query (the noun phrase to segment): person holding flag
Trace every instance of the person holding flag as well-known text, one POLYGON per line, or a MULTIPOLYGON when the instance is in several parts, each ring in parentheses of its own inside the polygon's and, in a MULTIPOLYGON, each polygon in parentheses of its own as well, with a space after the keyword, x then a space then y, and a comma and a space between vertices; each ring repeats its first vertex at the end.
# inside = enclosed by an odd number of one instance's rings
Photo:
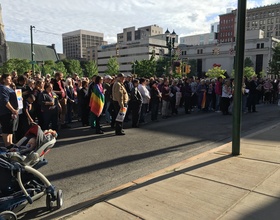
POLYGON ((96 134, 102 134, 104 133, 101 128, 100 123, 100 118, 104 107, 105 99, 103 88, 102 83, 103 85, 103 78, 100 76, 96 76, 95 80, 91 93, 89 105, 90 109, 90 117, 91 127, 95 127, 96 131, 96 134))

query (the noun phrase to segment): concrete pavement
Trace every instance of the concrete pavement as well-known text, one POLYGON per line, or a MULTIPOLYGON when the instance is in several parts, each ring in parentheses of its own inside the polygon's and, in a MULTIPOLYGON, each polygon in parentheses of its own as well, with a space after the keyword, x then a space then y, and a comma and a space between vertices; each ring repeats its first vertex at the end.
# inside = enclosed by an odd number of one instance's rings
POLYGON ((231 143, 229 143, 181 162, 162 170, 131 182, 105 193, 99 197, 90 200, 92 205, 76 212, 60 218, 70 220, 90 220, 95 219, 99 220, 130 219, 172 219, 176 220, 185 219, 195 220, 208 219, 236 220, 243 219, 280 219, 280 122, 272 127, 266 128, 258 132, 241 139, 241 155, 235 157, 231 156, 231 143))

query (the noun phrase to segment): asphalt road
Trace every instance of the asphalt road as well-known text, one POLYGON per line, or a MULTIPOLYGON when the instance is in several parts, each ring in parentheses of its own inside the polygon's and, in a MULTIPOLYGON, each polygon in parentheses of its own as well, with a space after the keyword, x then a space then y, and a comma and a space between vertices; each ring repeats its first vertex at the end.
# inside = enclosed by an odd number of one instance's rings
MULTIPOLYGON (((160 119, 159 122, 149 122, 141 126, 141 128, 130 128, 130 122, 125 123, 126 136, 115 136, 113 130, 105 125, 105 133, 100 135, 94 134, 93 129, 80 127, 78 123, 73 123, 72 128, 59 131, 59 137, 55 146, 46 157, 49 161, 48 165, 39 170, 58 188, 63 190, 64 198, 64 204, 62 209, 50 212, 45 209, 45 197, 28 206, 18 215, 19 219, 53 219, 62 216, 90 203, 86 202, 111 189, 134 180, 208 150, 214 148, 231 141, 232 129, 232 116, 224 116, 220 113, 215 113, 195 112, 189 115, 183 114, 183 109, 181 109, 179 115, 166 119, 160 119)), ((280 111, 278 105, 264 105, 262 104, 257 106, 258 113, 249 113, 242 116, 242 123, 241 136, 249 134, 278 122, 279 121, 280 111)))

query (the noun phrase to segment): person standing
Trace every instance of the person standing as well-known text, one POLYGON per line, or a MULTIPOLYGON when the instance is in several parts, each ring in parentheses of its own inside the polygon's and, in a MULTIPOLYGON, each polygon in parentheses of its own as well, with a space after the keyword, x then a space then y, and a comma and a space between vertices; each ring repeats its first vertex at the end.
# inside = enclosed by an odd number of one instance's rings
POLYGON ((228 112, 228 108, 229 108, 232 95, 232 92, 231 83, 229 79, 226 79, 224 84, 222 88, 222 92, 221 101, 220 105, 222 113, 224 114, 222 115, 230 115, 229 110, 228 112))
POLYGON ((153 121, 157 121, 158 119, 159 106, 161 98, 161 94, 158 88, 158 84, 157 81, 154 81, 150 83, 151 88, 150 92, 151 96, 151 99, 150 103, 151 107, 151 120, 153 121))
MULTIPOLYGON (((112 96, 114 108, 115 116, 118 114, 120 109, 129 107, 128 106, 128 103, 129 99, 128 94, 124 86, 124 74, 120 73, 117 75, 117 79, 113 86, 112 91, 112 96)), ((125 135, 124 131, 123 130, 123 122, 115 121, 115 134, 118 135, 125 135)))
POLYGON ((82 126, 89 126, 89 106, 88 89, 88 81, 84 80, 82 82, 82 87, 78 92, 78 106, 80 109, 81 114, 81 118, 82 126))
POLYGON ((112 79, 113 78, 109 75, 106 75, 104 78, 104 84, 103 84, 105 99, 105 106, 104 104, 105 112, 105 117, 106 123, 111 123, 111 116, 109 111, 111 96, 111 87, 110 83, 112 79))
POLYGON ((89 106, 90 106, 90 115, 92 123, 91 127, 95 127, 96 133, 97 134, 102 134, 104 133, 101 128, 100 124, 100 120, 101 116, 104 106, 105 102, 105 98, 102 83, 103 85, 103 78, 100 76, 96 76, 92 92, 91 94, 89 106))
POLYGON ((143 100, 142 96, 138 88, 139 82, 139 80, 135 79, 133 81, 133 87, 130 94, 130 98, 129 105, 131 110, 132 116, 132 127, 135 128, 139 127, 139 123, 141 108, 143 100))
POLYGON ((66 121, 68 124, 72 122, 73 114, 73 109, 75 101, 75 96, 74 92, 73 79, 71 78, 67 78, 66 81, 66 86, 67 102, 67 108, 66 121))
POLYGON ((15 92, 10 86, 12 82, 12 78, 11 75, 7 74, 3 74, 0 79, 0 123, 2 127, 2 136, 4 143, 5 147, 7 147, 13 144, 14 122, 15 118, 18 117, 18 104, 16 94, 15 92))
POLYGON ((222 81, 223 81, 222 77, 218 77, 218 78, 215 84, 215 88, 216 100, 215 112, 220 112, 220 101, 222 94, 222 81))
POLYGON ((184 97, 184 102, 185 114, 190 114, 191 112, 191 101, 192 93, 192 89, 190 84, 191 80, 190 78, 186 78, 185 81, 185 83, 182 89, 183 99, 184 97))
POLYGON ((162 117, 163 119, 167 119, 170 115, 170 109, 169 111, 170 103, 170 95, 171 91, 170 93, 169 80, 166 78, 165 77, 163 84, 161 91, 162 91, 162 117))
POLYGON ((256 76, 253 76, 251 81, 249 83, 249 87, 248 104, 248 113, 254 112, 258 112, 256 110, 256 105, 258 97, 258 93, 257 88, 258 85, 257 78, 256 76))
POLYGON ((147 113, 148 109, 148 107, 150 100, 150 93, 146 86, 146 79, 142 78, 141 78, 139 82, 140 84, 138 85, 138 89, 141 94, 142 98, 143 98, 143 102, 141 107, 140 118, 139 122, 141 123, 145 123, 145 117, 147 113))
POLYGON ((58 98, 57 94, 53 92, 53 85, 50 83, 46 83, 44 86, 44 90, 39 96, 39 102, 41 106, 41 109, 43 117, 43 125, 42 129, 44 130, 48 130, 51 123, 51 129, 53 130, 57 130, 58 128, 58 113, 60 108, 61 108, 58 98))
POLYGON ((60 116, 60 120, 61 128, 70 128, 70 126, 65 123, 65 119, 67 111, 67 96, 65 86, 63 80, 63 73, 61 72, 57 72, 55 73, 55 77, 51 82, 53 85, 53 92, 57 94, 61 108, 60 116))

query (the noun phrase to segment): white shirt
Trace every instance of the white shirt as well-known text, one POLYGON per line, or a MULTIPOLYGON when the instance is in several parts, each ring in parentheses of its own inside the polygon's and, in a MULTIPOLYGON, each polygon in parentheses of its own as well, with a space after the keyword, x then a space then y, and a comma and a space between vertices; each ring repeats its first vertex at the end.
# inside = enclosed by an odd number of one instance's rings
POLYGON ((139 92, 141 93, 143 100, 143 104, 148 104, 151 97, 150 98, 150 93, 148 89, 147 90, 146 86, 144 86, 141 84, 139 84, 138 87, 139 92))

